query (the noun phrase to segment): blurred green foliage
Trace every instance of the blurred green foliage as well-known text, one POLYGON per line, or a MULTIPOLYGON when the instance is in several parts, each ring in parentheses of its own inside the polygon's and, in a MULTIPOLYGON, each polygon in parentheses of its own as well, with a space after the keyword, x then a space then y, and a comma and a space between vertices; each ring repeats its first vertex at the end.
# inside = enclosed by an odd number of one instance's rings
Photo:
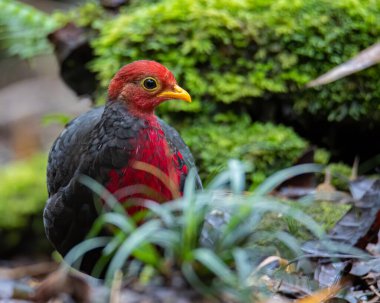
POLYGON ((45 239, 40 236, 43 234, 42 211, 47 198, 46 181, 46 171, 47 159, 46 155, 38 155, 26 161, 12 163, 0 168, 0 217, 1 253, 22 244, 23 234, 27 233, 30 235, 38 235, 38 240, 45 239))
POLYGON ((0 177, 1 181, 0 188, 0 228, 7 228, 24 227, 28 222, 28 216, 35 214, 36 210, 42 210, 47 198, 46 183, 46 170, 47 160, 46 155, 39 155, 27 161, 20 162, 16 162, 0 168, 0 177))
POLYGON ((106 19, 110 19, 111 16, 103 9, 97 1, 89 1, 74 9, 67 11, 57 11, 53 14, 53 18, 60 24, 65 24, 69 22, 74 22, 78 26, 90 28, 93 27, 99 27, 106 19))
POLYGON ((322 148, 319 148, 315 151, 314 156, 314 162, 317 163, 321 164, 326 165, 329 163, 330 159, 330 154, 327 150, 322 148))
POLYGON ((350 177, 352 172, 352 168, 351 168, 347 165, 343 163, 339 162, 340 163, 332 163, 327 166, 327 169, 330 170, 331 176, 331 181, 332 185, 341 190, 348 190, 348 188, 350 177))
POLYGON ((51 47, 47 40, 47 35, 55 29, 58 25, 55 19, 40 11, 26 4, 12 0, 0 0, 0 48, 6 50, 9 55, 16 55, 22 58, 29 58, 41 53, 51 52, 51 47))

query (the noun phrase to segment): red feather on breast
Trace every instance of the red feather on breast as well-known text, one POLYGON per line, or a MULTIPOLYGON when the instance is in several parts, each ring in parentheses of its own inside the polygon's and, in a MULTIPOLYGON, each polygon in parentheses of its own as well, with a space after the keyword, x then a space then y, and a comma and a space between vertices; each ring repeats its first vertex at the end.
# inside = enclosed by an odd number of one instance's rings
POLYGON ((175 154, 172 153, 166 140, 165 135, 161 128, 143 128, 137 137, 136 147, 130 156, 127 166, 119 170, 114 169, 109 172, 109 180, 106 185, 107 189, 116 196, 120 203, 124 203, 130 216, 144 208, 141 206, 134 205, 136 201, 147 200, 152 200, 160 203, 174 199, 181 195, 180 186, 181 176, 187 175, 188 169, 186 165, 180 165, 181 154, 178 150, 175 154))

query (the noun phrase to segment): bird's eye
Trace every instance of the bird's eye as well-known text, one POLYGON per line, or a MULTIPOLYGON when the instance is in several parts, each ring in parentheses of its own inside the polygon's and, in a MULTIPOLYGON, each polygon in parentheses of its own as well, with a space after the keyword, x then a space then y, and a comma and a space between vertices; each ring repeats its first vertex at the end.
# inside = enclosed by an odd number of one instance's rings
POLYGON ((158 85, 157 86, 157 81, 153 78, 149 78, 151 77, 144 79, 142 83, 144 88, 145 88, 145 89, 150 91, 156 89, 158 85))

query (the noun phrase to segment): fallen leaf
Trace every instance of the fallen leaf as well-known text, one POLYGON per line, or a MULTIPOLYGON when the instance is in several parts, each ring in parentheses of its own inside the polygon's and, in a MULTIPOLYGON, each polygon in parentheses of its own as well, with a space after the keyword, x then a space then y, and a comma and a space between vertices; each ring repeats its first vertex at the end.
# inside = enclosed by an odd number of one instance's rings
POLYGON ((45 278, 37 288, 33 299, 39 302, 46 302, 52 299, 57 297, 61 294, 67 294, 71 296, 75 302, 82 303, 88 303, 90 295, 90 287, 86 281, 81 277, 77 274, 72 273, 66 268, 59 268, 59 269, 50 274, 47 278, 45 278))
POLYGON ((13 280, 20 279, 27 276, 32 277, 49 274, 50 273, 56 270, 58 266, 58 264, 53 262, 42 262, 44 263, 31 264, 33 265, 20 266, 13 268, 0 268, 0 278, 2 279, 6 279, 13 280))
POLYGON ((335 295, 345 286, 340 284, 342 283, 338 283, 336 284, 335 284, 331 287, 320 290, 316 292, 311 295, 294 301, 294 303, 321 303, 325 302, 335 296, 335 295))

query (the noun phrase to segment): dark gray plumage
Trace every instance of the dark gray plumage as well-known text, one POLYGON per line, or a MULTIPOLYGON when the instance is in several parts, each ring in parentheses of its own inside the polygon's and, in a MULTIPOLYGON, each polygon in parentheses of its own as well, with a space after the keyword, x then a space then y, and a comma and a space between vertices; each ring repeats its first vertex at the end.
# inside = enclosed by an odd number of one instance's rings
MULTIPOLYGON (((64 255, 76 244, 83 240, 90 229, 97 216, 93 201, 93 195, 90 190, 78 182, 79 175, 88 175, 104 185, 108 177, 108 172, 112 169, 117 169, 128 165, 128 151, 135 148, 134 141, 140 130, 145 127, 149 127, 144 120, 131 115, 124 104, 117 102, 108 102, 105 107, 96 108, 82 115, 70 122, 52 146, 49 156, 47 174, 47 182, 49 197, 44 212, 44 223, 47 236, 59 252, 64 255)), ((172 152, 179 151, 182 155, 185 163, 189 170, 195 167, 194 159, 190 151, 176 130, 168 125, 164 121, 158 120, 166 140, 172 152)), ((202 188, 201 182, 197 174, 196 184, 198 188, 202 188)))

